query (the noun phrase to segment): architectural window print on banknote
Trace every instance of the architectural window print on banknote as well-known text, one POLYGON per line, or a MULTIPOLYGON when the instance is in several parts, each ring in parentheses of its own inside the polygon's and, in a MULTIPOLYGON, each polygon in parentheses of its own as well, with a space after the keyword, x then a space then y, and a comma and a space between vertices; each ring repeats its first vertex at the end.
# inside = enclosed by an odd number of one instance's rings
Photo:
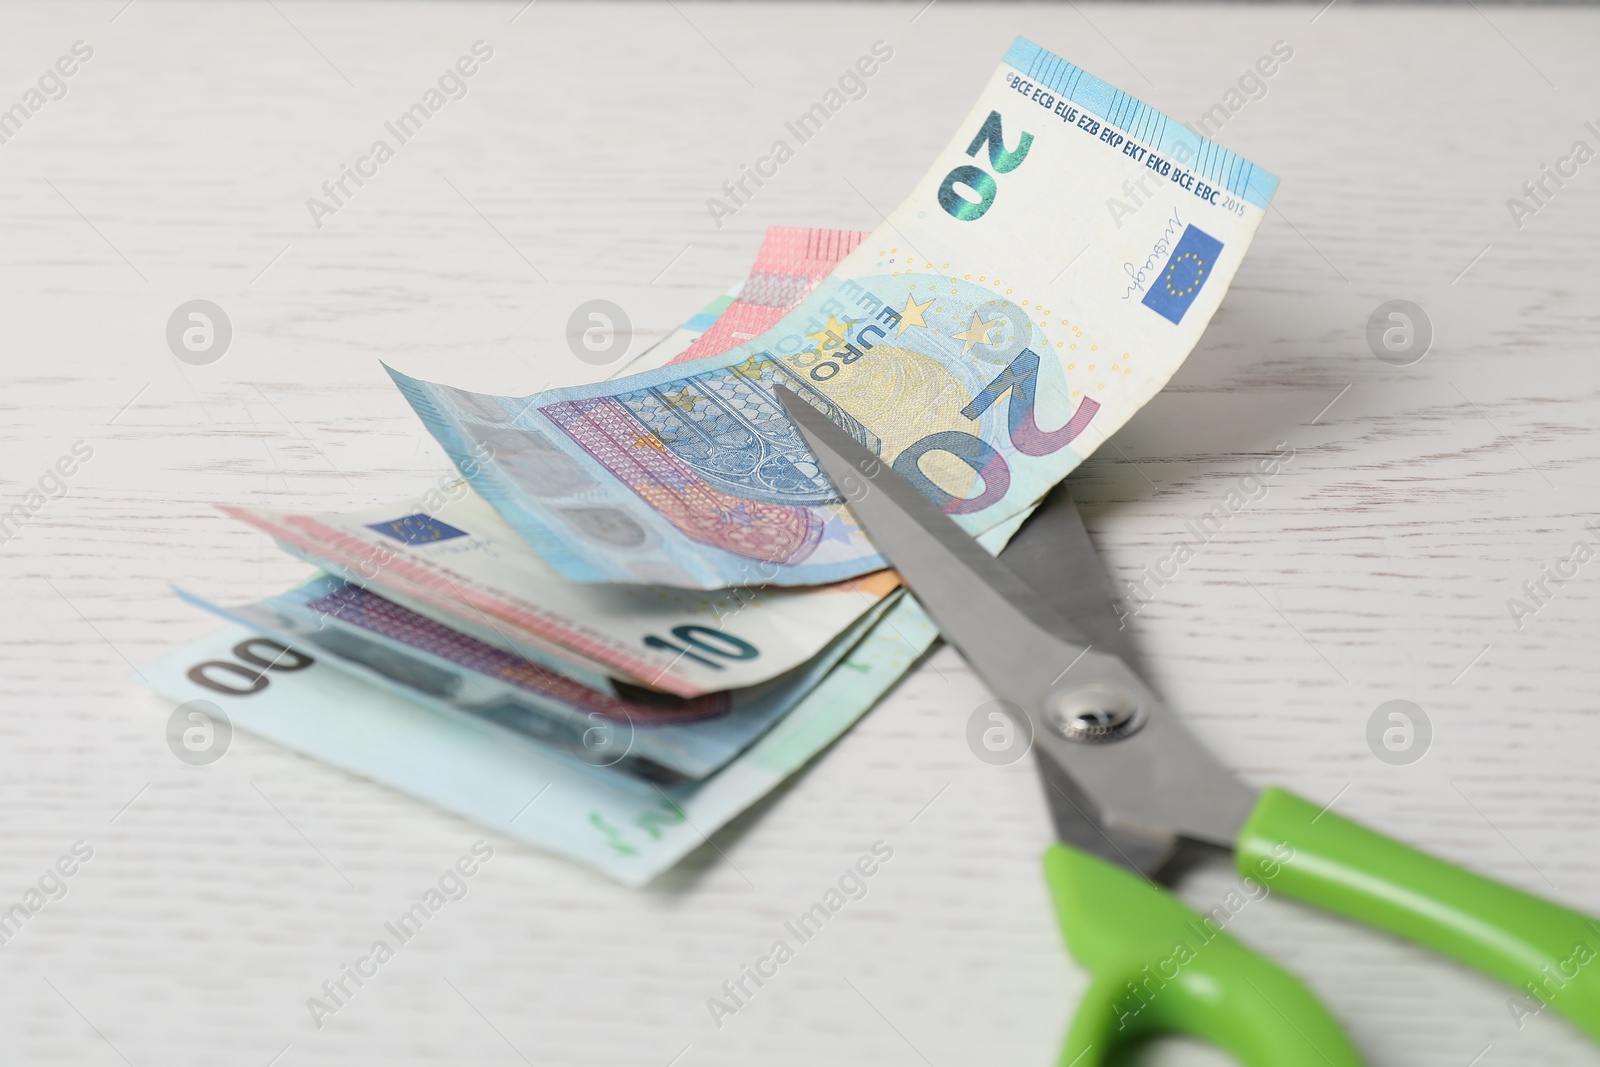
POLYGON ((1224 295, 1276 186, 1273 176, 1030 42, 1019 39, 934 165, 887 220, 766 332, 725 352, 599 384, 516 398, 471 393, 390 373, 452 459, 489 444, 496 459, 469 473, 475 487, 546 560, 571 579, 712 588, 750 584, 806 585, 851 577, 884 565, 772 397, 776 383, 793 389, 916 484, 975 535, 1021 513, 1159 390, 1193 347, 1224 295), (1160 190, 1136 217, 1113 220, 1102 206, 1129 181, 1149 184, 1153 174, 1160 190), (1128 294, 1126 264, 1144 263, 1163 241, 1171 248, 1144 294, 1128 294), (1182 235, 1170 245, 1174 217, 1182 235))

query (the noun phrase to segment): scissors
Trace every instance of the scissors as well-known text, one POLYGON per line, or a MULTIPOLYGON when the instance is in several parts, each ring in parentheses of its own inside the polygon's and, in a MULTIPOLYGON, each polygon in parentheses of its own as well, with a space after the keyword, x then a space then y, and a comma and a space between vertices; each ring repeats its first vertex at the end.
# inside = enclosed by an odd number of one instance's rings
POLYGON ((1060 1067, 1097 1067, 1126 1044, 1159 1034, 1186 1034, 1214 1044, 1248 1067, 1359 1067, 1363 1061, 1337 1021, 1300 981, 1158 887, 1156 881, 1183 849, 1210 846, 1233 850, 1238 871, 1298 899, 1418 942, 1502 980, 1533 1010, 1549 1007, 1600 1043, 1600 922, 1425 854, 1276 787, 1257 792, 1210 756, 1139 674, 1135 654, 1112 611, 1105 574, 1076 509, 1059 486, 997 560, 914 486, 811 404, 779 385, 779 399, 868 536, 953 645, 1028 730, 1058 841, 1045 851, 1044 869, 1069 950, 1093 977, 1066 1038, 1060 1067))

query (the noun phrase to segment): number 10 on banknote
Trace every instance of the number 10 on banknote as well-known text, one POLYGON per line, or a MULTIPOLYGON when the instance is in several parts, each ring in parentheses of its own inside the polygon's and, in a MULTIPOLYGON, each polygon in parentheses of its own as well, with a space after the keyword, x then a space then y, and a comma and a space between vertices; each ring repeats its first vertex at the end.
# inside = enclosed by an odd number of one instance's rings
POLYGON ((760 584, 801 585, 845 579, 884 565, 773 396, 782 383, 835 421, 976 535, 1015 517, 1076 466, 1165 384, 1194 345, 1223 297, 1277 185, 1272 175, 1027 40, 1017 40, 959 130, 906 200, 823 281, 767 332, 726 353, 606 382, 517 398, 472 393, 390 372, 417 412, 478 490, 534 549, 569 579, 710 588, 760 584), (1127 211, 1129 189, 1139 189, 1138 208, 1127 211))

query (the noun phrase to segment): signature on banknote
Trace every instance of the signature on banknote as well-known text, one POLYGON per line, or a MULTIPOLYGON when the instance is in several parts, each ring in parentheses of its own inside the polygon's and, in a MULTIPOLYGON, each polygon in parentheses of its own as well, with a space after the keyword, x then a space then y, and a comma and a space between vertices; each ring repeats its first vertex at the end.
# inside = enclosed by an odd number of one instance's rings
POLYGON ((1129 302, 1134 294, 1144 292, 1146 288, 1146 278, 1149 273, 1158 269, 1165 261, 1171 250, 1173 236, 1180 231, 1181 223, 1178 210, 1174 208, 1160 237, 1153 246, 1149 254, 1137 271, 1132 262, 1124 262, 1123 269, 1132 281, 1121 299, 1129 302))

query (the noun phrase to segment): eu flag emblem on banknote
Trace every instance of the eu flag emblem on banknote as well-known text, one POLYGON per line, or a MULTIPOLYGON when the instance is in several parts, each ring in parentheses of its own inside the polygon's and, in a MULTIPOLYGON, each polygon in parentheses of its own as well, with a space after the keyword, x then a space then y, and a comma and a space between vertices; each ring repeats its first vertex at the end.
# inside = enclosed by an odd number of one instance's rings
POLYGON ((420 513, 381 523, 369 524, 369 528, 408 545, 435 542, 466 536, 465 532, 428 515, 420 513))
POLYGON ((1222 242, 1190 224, 1186 229, 1159 277, 1141 303, 1176 324, 1180 322, 1207 279, 1223 247, 1222 242))

